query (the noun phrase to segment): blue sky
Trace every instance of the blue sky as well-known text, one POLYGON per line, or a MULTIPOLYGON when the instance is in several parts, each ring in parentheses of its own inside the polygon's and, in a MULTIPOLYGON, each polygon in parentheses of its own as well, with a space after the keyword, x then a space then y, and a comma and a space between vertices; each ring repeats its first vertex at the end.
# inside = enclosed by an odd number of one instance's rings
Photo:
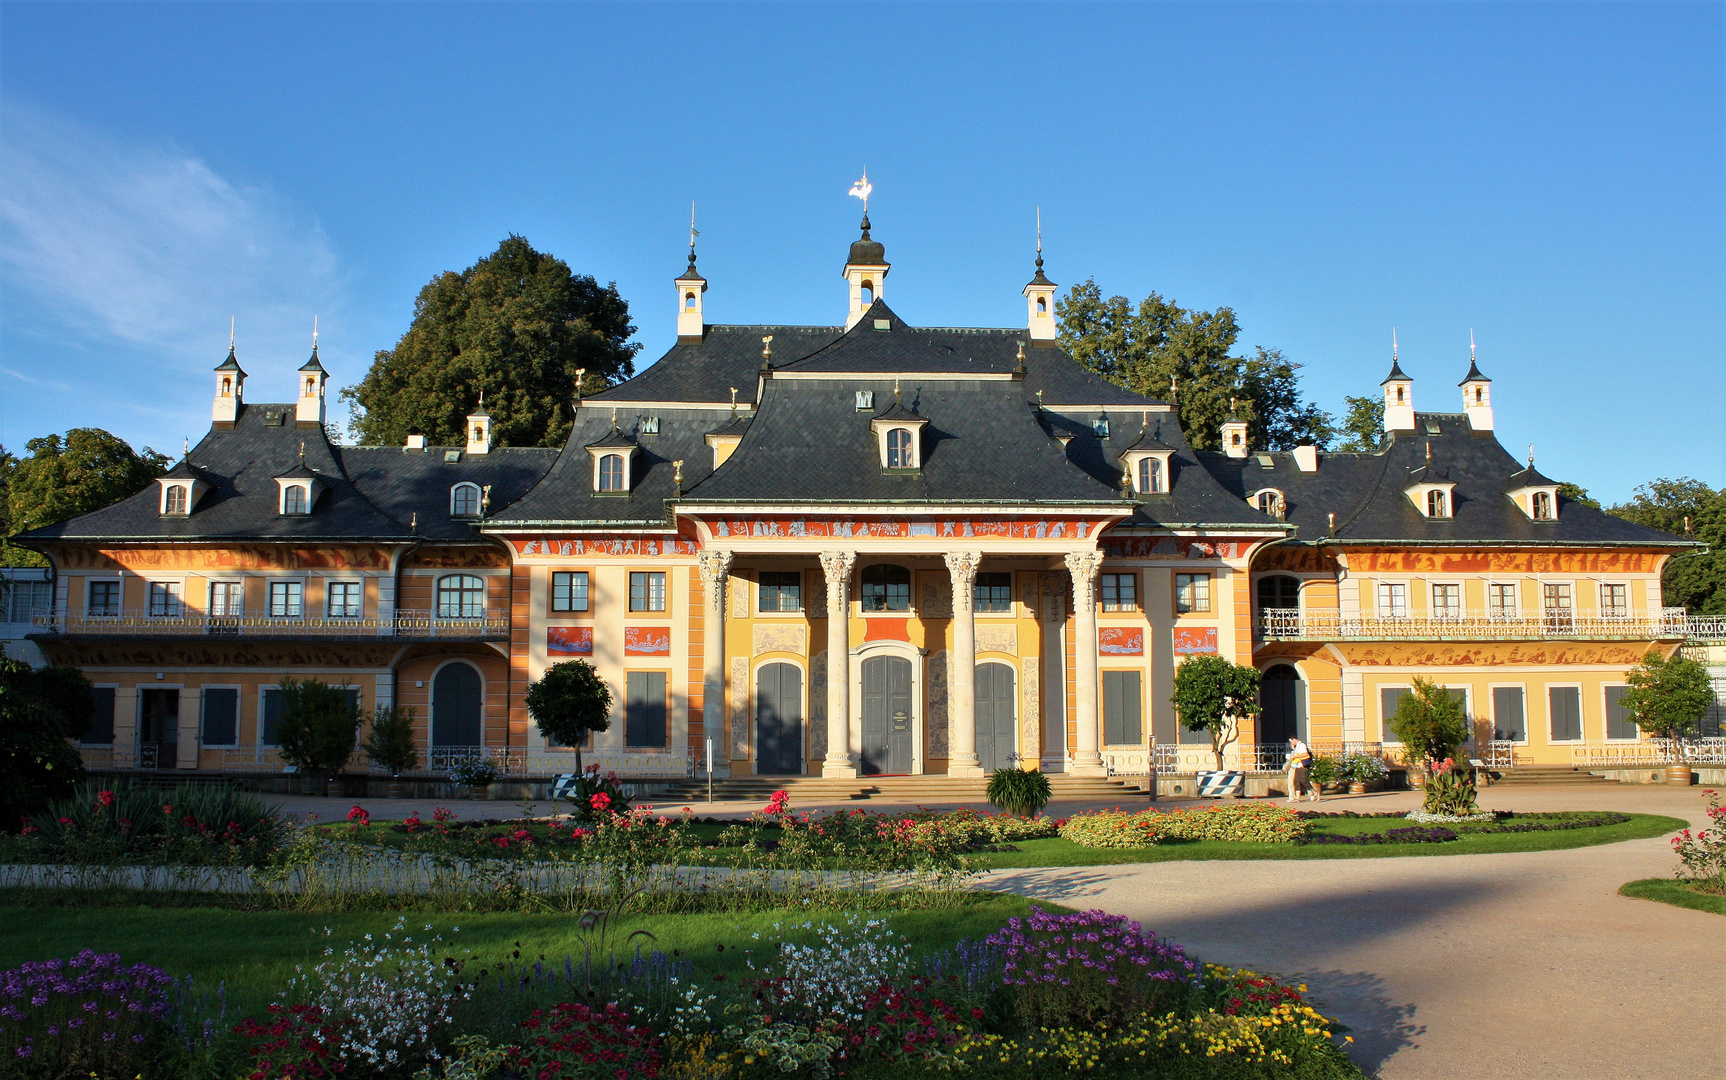
POLYGON ((697 201, 709 321, 823 323, 843 318, 842 262, 859 213, 846 191, 865 165, 876 186, 871 215, 894 267, 885 296, 909 322, 937 325, 1022 325, 1036 206, 1042 206, 1048 271, 1062 286, 1093 276, 1106 292, 1237 309, 1244 348, 1274 345, 1302 364, 1308 394, 1334 412, 1345 394, 1377 392, 1395 326, 1420 407, 1455 410, 1472 327, 1495 394, 1500 437, 1518 453, 1533 442, 1543 469, 1616 501, 1653 476, 1689 475, 1726 485, 1726 170, 1722 4, 899 5, 857 2, 801 5, 0 5, 0 444, 90 424, 172 452, 207 428, 211 378, 234 315, 251 400, 287 399, 316 314, 334 384, 351 385, 408 324, 416 291, 438 271, 466 267, 512 231, 623 291, 649 362, 670 344, 689 202, 697 201))

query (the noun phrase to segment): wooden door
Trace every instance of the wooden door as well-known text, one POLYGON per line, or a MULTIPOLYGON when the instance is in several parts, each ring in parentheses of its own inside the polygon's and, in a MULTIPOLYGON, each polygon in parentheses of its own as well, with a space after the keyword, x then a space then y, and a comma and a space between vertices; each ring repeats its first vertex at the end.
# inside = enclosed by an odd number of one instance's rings
POLYGON ((976 667, 975 733, 977 754, 986 773, 1013 767, 1017 746, 1015 716, 1015 673, 1010 666, 999 663, 982 663, 976 667))
POLYGON ((862 662, 863 699, 861 768, 864 775, 909 774, 912 764, 913 707, 912 694, 912 668, 909 661, 896 657, 875 657, 862 662))
POLYGON ((791 663, 772 663, 763 666, 756 674, 756 773, 761 774, 796 774, 803 772, 803 690, 801 669, 791 663))

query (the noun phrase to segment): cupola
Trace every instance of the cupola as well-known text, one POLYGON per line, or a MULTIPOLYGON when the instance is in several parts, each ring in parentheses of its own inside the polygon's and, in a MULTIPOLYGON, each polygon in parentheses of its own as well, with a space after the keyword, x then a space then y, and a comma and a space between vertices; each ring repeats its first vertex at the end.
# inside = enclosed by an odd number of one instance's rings
POLYGON ((1172 457, 1175 449, 1160 440, 1160 424, 1154 433, 1149 424, 1147 411, 1143 416, 1141 431, 1137 439, 1122 452, 1121 460, 1126 479, 1125 486, 1138 495, 1167 494, 1172 488, 1172 457))
POLYGON ((707 282, 697 270, 693 226, 687 268, 674 282, 677 290, 677 333, 679 341, 700 341, 704 336, 703 295, 707 288, 707 282))
POLYGON ((1230 398, 1230 418, 1221 426, 1220 433, 1223 451, 1229 458, 1243 459, 1249 454, 1248 422, 1239 415, 1236 399, 1230 398))
POLYGON ((636 441, 618 427, 614 409, 610 430, 604 438, 586 446, 593 464, 592 489, 595 493, 609 495, 623 495, 631 491, 633 484, 633 463, 640 449, 636 441))
POLYGON ((1558 483, 1541 475, 1535 467, 1531 449, 1527 467, 1511 475, 1505 486, 1505 493, 1530 520, 1556 522, 1559 514, 1558 483))
POLYGON ((189 516, 195 509, 199 500, 212 486, 200 471, 183 458, 175 467, 158 479, 159 491, 159 513, 165 517, 189 516))
POLYGON ((246 374, 237 362, 234 346, 231 339, 229 353, 224 361, 214 369, 216 376, 216 391, 213 402, 212 417, 212 426, 218 428, 232 428, 237 421, 243 398, 243 385, 246 374))
POLYGON ((1024 288, 1023 293, 1027 300, 1029 337, 1033 343, 1053 343, 1057 336, 1055 316, 1055 294, 1057 286, 1044 275, 1041 241, 1039 234, 1034 276, 1024 288))
POLYGON ((1400 368, 1393 334, 1393 364, 1389 374, 1381 383, 1384 393, 1383 430, 1387 433, 1406 431, 1412 432, 1415 428, 1415 415, 1412 398, 1412 381, 1400 368))
POLYGON ((308 361, 298 370, 298 396, 295 415, 296 427, 307 428, 314 427, 322 429, 325 419, 325 386, 329 377, 318 358, 317 334, 314 329, 312 353, 308 361))
POLYGON ((882 468, 894 471, 914 470, 921 468, 921 432, 929 421, 900 402, 900 391, 896 382, 894 389, 894 399, 889 408, 871 418, 871 426, 877 438, 879 458, 882 468))
POLYGON ((852 244, 843 274, 848 284, 848 312, 845 326, 847 330, 853 327, 876 300, 883 298, 884 280, 890 268, 885 259, 884 246, 871 238, 868 214, 865 209, 861 224, 861 238, 852 244))
POLYGON ((1476 362, 1474 345, 1471 332, 1471 354, 1469 371, 1460 385, 1463 394, 1464 414, 1472 430, 1478 432, 1491 432, 1495 426, 1490 394, 1490 379, 1480 372, 1476 362))
POLYGON ((466 452, 469 456, 488 454, 491 447, 492 435, 492 420, 484 406, 482 391, 477 409, 466 417, 466 431, 467 435, 466 452))

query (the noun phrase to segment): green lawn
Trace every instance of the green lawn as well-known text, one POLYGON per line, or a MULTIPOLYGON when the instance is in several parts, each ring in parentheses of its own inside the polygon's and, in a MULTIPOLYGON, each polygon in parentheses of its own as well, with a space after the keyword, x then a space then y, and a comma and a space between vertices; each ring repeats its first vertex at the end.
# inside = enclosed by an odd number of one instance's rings
POLYGON ((1704 892, 1692 886, 1667 878, 1655 878, 1629 882, 1620 887, 1619 892, 1623 895, 1726 916, 1726 895, 1704 892))

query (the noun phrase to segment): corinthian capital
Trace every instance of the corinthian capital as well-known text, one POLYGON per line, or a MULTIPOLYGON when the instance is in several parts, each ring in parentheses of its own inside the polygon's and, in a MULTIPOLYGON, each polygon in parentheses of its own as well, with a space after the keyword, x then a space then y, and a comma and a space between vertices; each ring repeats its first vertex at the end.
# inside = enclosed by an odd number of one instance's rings
POLYGON ((970 611, 974 600, 973 587, 982 553, 978 551, 952 551, 944 553, 944 560, 951 575, 954 611, 970 611))
POLYGON ((1103 553, 1098 550, 1066 553, 1064 560, 1072 580, 1076 610, 1089 611, 1094 609, 1096 580, 1103 561, 1103 553))
POLYGON ((698 567, 704 586, 711 587, 716 583, 723 583, 727 575, 734 556, 733 551, 722 549, 706 549, 697 553, 698 567))
POLYGON ((819 557, 830 592, 835 591, 845 592, 856 558, 855 552, 845 551, 830 551, 820 553, 819 557))

